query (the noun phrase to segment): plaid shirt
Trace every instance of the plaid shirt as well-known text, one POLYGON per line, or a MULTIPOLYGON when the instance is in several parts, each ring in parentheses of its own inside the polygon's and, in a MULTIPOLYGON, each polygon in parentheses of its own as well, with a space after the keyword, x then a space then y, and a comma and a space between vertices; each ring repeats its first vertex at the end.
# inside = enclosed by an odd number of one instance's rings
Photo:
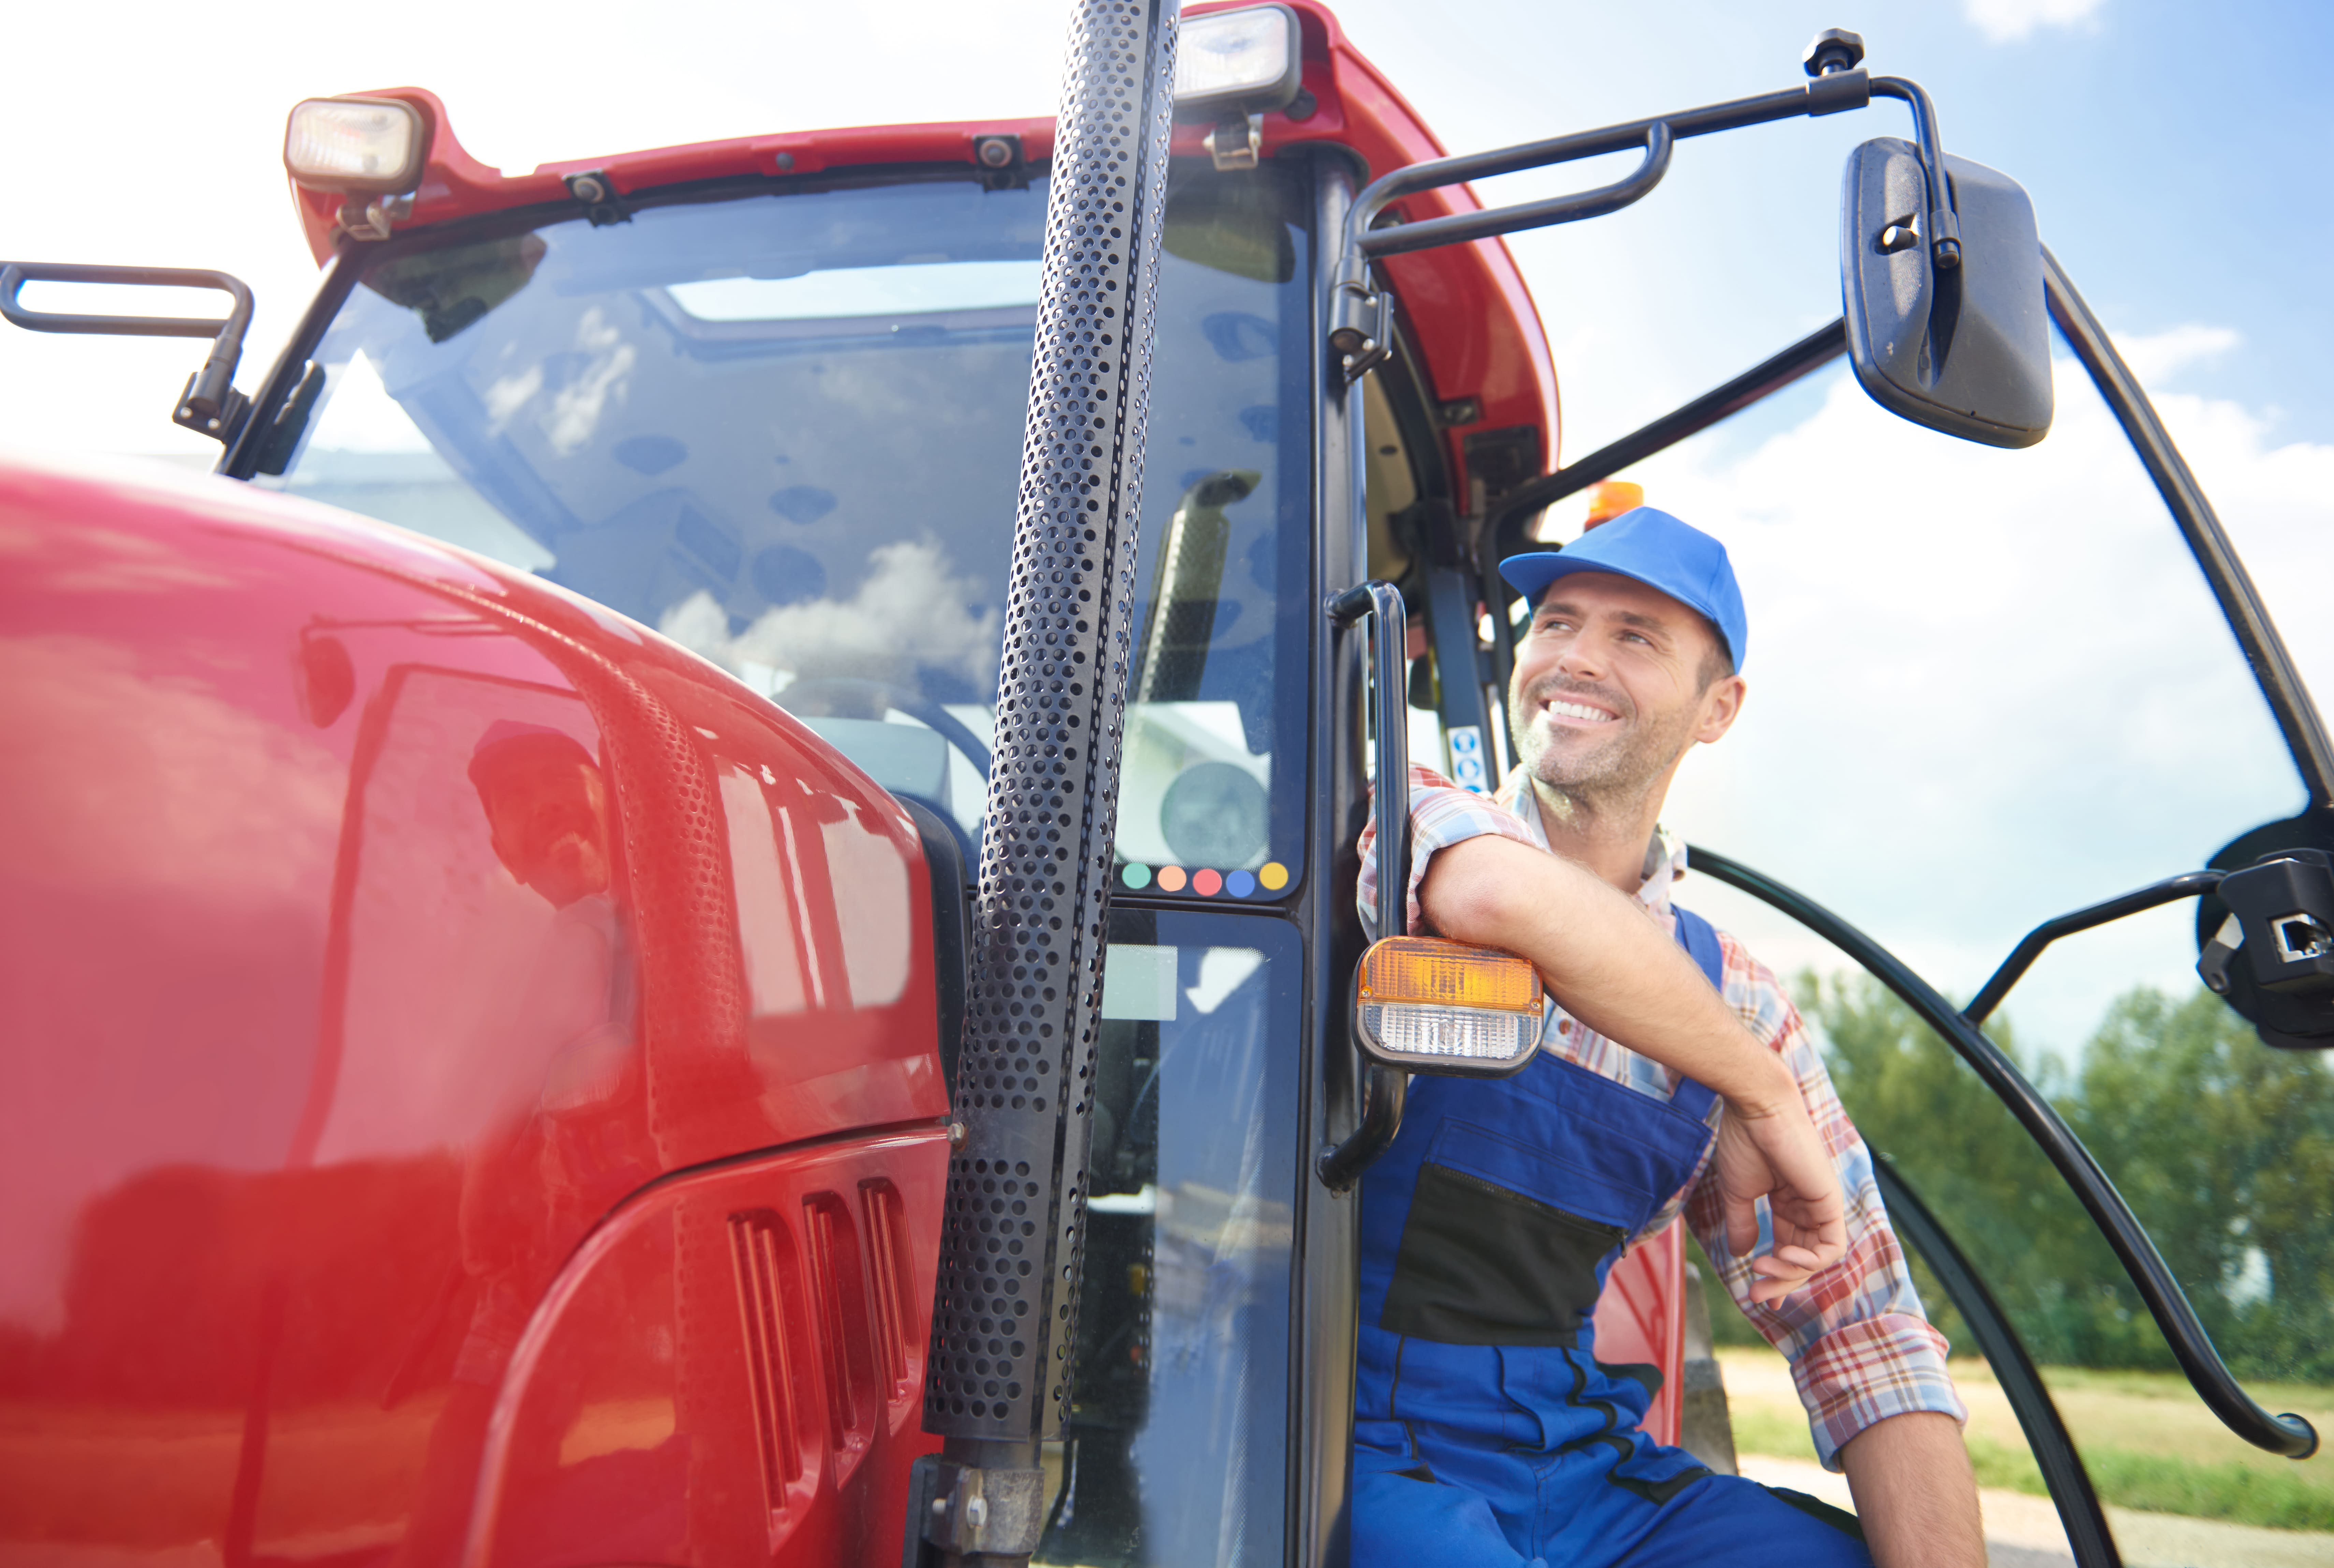
MULTIPOLYGON (((1786 1060, 1835 1164, 1847 1203, 1847 1246, 1841 1259, 1780 1302, 1752 1303, 1750 1258, 1733 1258, 1725 1246, 1721 1199, 1705 1155, 1702 1165, 1632 1242, 1657 1234, 1682 1212, 1734 1300, 1760 1332, 1789 1360, 1820 1457, 1828 1468, 1838 1469, 1837 1448, 1875 1422, 1903 1412, 1935 1411, 1967 1419, 1946 1370, 1946 1342, 1928 1323, 1876 1187, 1868 1150, 1839 1103, 1810 1033, 1775 976, 1722 931, 1723 996, 1755 1035, 1786 1060)), ((1475 835, 1493 833, 1548 849, 1534 795, 1519 767, 1490 799, 1471 794, 1424 766, 1411 768, 1413 858, 1407 908, 1412 929, 1423 931, 1417 892, 1434 851, 1475 835)), ((1550 997, 1541 1049, 1649 1094, 1667 1099, 1674 1082, 1667 1069, 1574 1020, 1550 997)), ((1683 843, 1661 828, 1638 899, 1665 930, 1674 930, 1670 889, 1687 866, 1683 843)), ((1374 933, 1374 825, 1362 834, 1359 900, 1364 924, 1374 933)), ((1771 1245, 1771 1223, 1760 1200, 1760 1251, 1771 1245)))

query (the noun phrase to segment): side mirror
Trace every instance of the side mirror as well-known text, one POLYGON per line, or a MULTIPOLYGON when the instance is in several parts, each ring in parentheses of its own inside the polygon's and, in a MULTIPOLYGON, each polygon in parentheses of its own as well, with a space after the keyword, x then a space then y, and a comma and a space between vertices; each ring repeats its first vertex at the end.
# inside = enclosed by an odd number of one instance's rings
POLYGON ((1910 421, 1962 438, 2008 448, 2032 446, 2047 435, 2054 410, 2040 243, 2030 201, 2021 187, 1996 170, 1949 154, 1943 160, 1959 229, 1960 264, 1942 268, 1933 259, 1929 238, 1937 232, 1918 148, 1906 140, 1882 137, 1858 146, 1847 160, 1843 197, 1842 265, 1845 317, 1851 361, 1860 383, 1876 402, 1910 421))

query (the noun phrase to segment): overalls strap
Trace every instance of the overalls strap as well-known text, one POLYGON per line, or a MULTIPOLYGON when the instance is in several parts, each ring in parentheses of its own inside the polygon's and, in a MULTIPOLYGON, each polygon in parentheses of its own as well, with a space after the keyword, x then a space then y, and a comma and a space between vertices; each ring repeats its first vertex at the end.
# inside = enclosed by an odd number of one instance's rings
MULTIPOLYGON (((1694 961, 1715 989, 1723 992, 1723 954, 1716 931, 1712 923, 1687 909, 1673 904, 1676 940, 1694 961)), ((1715 1096, 1712 1090, 1691 1078, 1680 1080, 1672 1098, 1672 1105, 1698 1119, 1705 1117, 1715 1096)))

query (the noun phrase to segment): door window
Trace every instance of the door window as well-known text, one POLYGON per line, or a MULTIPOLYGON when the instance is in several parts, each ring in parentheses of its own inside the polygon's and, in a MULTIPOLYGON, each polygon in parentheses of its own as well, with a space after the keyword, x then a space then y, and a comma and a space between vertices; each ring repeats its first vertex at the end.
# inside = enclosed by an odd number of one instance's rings
MULTIPOLYGON (((2301 806, 2300 782, 2243 660, 2163 505, 2079 366, 2059 361, 2057 428, 2030 452, 2001 452, 1943 440, 1879 412, 1843 370, 1762 414, 1764 428, 1680 449, 1636 472, 1653 502, 1720 534, 1732 553, 1750 609, 1750 701, 1732 736, 1687 761, 1671 801, 1670 826, 1810 895, 1882 942, 1953 996, 1971 996, 2026 931, 2045 919, 2205 863, 2225 842, 2301 806)), ((1798 982, 1847 1106, 1868 1141, 1928 1204, 1992 1289, 2038 1364, 2100 1495, 2127 1563, 2271 1561, 2278 1551, 2334 1555, 2334 1466, 2260 1453, 2227 1432, 2197 1399, 2114 1258, 2060 1178, 1975 1073, 1895 999, 1813 935, 1707 877, 1687 877, 1677 894, 1798 982)), ((2184 903, 2060 940, 1984 1025, 2060 1109, 2148 1228, 2223 1356, 2259 1402, 2324 1423, 2334 1408, 2334 1074, 2323 1055, 2271 1052, 2196 979, 2194 905, 2184 903)), ((1970 1365, 1971 1445, 1982 1482, 2006 1498, 2036 1495, 2040 1481, 1979 1368, 1970 1365)), ((1748 1454, 1790 1443, 1789 1426, 1745 1393, 1734 1436, 1748 1454)), ((1915 1264, 1924 1302, 1962 1355, 1975 1346, 1924 1265, 1915 1264)))

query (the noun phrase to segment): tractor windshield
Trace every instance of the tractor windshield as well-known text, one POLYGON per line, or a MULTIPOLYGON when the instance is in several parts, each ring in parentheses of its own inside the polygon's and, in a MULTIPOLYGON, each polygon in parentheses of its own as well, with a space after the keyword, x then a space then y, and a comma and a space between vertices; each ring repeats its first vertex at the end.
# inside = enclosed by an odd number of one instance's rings
MULTIPOLYGON (((651 206, 602 227, 575 218, 383 247, 322 344, 325 392, 286 486, 531 570, 679 640, 796 714, 896 794, 922 799, 976 835, 984 788, 1039 278, 1046 184, 998 189, 953 178, 651 206)), ((1127 884, 1197 896, 1269 899, 1290 889, 1300 863, 1302 679, 1275 680, 1276 663, 1300 655, 1308 508, 1307 205, 1300 176, 1268 168, 1230 178, 1188 170, 1172 192, 1160 290, 1119 853, 1127 884)))

